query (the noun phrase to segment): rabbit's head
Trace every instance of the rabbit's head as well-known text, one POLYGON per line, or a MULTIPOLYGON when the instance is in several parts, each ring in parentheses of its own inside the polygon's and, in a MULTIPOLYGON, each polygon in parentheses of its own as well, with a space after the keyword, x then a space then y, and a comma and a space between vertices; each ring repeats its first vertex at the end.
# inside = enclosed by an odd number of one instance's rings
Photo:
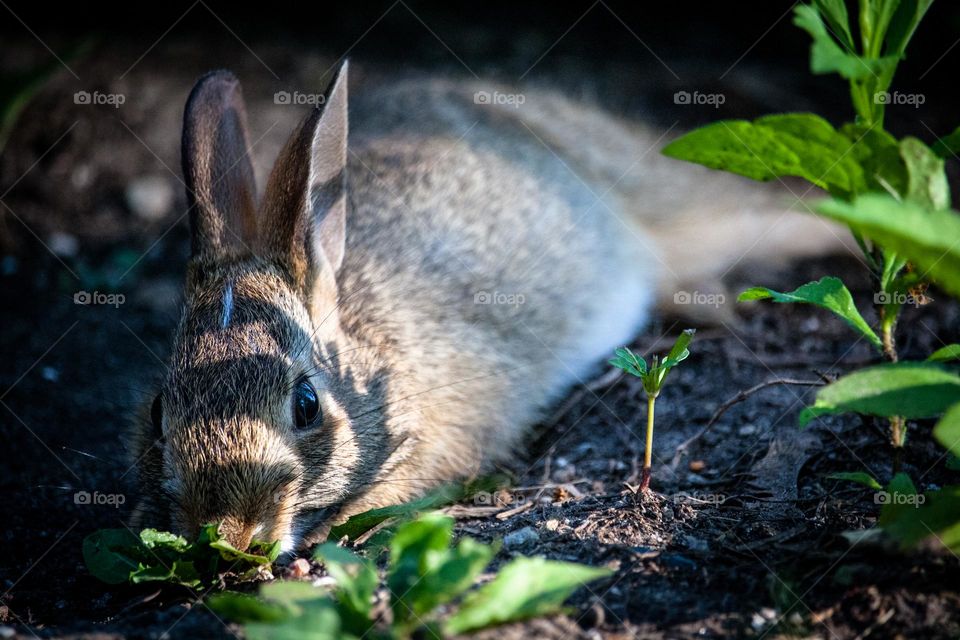
POLYGON ((387 443, 368 440, 359 446, 350 413, 365 413, 374 399, 326 366, 342 346, 336 275, 345 255, 347 86, 345 63, 336 75, 321 104, 300 125, 278 157, 262 199, 258 201, 248 149, 245 111, 237 79, 227 72, 212 72, 199 81, 186 104, 182 152, 191 218, 192 256, 187 269, 185 309, 173 344, 172 362, 148 418, 133 437, 143 495, 137 524, 170 527, 190 537, 206 522, 221 523, 221 532, 235 547, 246 548, 252 538, 283 541, 284 550, 290 550, 363 480, 364 450, 386 449, 387 443))

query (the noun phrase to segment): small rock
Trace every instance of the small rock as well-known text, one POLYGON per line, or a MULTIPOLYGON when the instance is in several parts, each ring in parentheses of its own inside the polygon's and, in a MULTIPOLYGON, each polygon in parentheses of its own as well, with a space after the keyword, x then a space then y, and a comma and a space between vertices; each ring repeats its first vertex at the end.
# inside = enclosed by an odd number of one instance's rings
POLYGON ((58 256, 63 257, 74 257, 77 253, 79 249, 79 243, 76 237, 68 233, 57 231, 51 234, 48 240, 48 245, 51 251, 58 256))
POLYGON ((752 425, 744 425, 738 430, 738 434, 742 436, 747 436, 755 434, 757 431, 757 426, 750 424, 752 425))
POLYGON ((706 467, 706 463, 702 460, 692 460, 689 464, 689 468, 691 472, 699 473, 703 471, 706 467))
POLYGON ((0 628, 0 638, 5 639, 13 638, 16 636, 16 632, 14 628, 3 624, 0 628))
POLYGON ((505 548, 510 549, 519 548, 539 541, 539 534, 534 528, 528 526, 508 534, 504 537, 503 542, 505 548))
POLYGON ((94 175, 90 165, 84 164, 78 164, 75 168, 71 175, 71 182, 75 189, 79 190, 83 190, 90 186, 94 175))
POLYGON ((699 553, 707 553, 709 550, 709 545, 707 541, 693 536, 685 536, 684 541, 687 548, 692 551, 699 553))
POLYGON ((169 182, 161 176, 143 176, 132 181, 125 190, 125 199, 128 207, 138 217, 148 220, 154 220, 161 217, 171 209, 174 197, 174 192, 169 182))
POLYGON ((671 522, 674 520, 675 516, 673 509, 669 508, 664 508, 662 512, 662 522, 671 522))
POLYGON ((546 520, 545 527, 548 531, 556 531, 559 526, 559 521, 555 519, 546 520))
POLYGON ((311 568, 310 562, 304 558, 297 558, 288 565, 286 572, 287 577, 293 579, 298 579, 309 575, 311 568))

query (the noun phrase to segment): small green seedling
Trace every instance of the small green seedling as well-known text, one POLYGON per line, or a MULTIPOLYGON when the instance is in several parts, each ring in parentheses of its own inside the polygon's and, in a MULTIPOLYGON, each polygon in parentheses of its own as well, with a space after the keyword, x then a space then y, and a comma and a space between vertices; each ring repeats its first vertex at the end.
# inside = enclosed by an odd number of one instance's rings
POLYGON ((109 584, 163 582, 195 588, 214 583, 217 576, 226 573, 238 573, 250 578, 277 559, 280 552, 280 541, 272 543, 253 541, 248 552, 240 551, 220 537, 217 523, 203 526, 196 542, 191 543, 181 536, 146 528, 137 535, 129 529, 104 529, 88 535, 83 542, 83 557, 88 570, 97 578, 109 584))
POLYGON ((251 640, 274 638, 332 639, 438 637, 457 636, 502 623, 542 616, 562 611, 564 601, 579 587, 612 574, 609 569, 523 556, 508 563, 488 582, 474 591, 472 587, 498 550, 498 545, 486 545, 467 537, 452 545, 454 519, 433 512, 401 525, 390 539, 384 594, 390 615, 378 606, 376 594, 382 581, 373 561, 329 541, 315 549, 314 559, 320 561, 337 584, 331 592, 306 582, 274 582, 261 586, 258 596, 229 592, 213 595, 206 605, 228 619, 244 624, 244 635, 251 640))
POLYGON ((610 360, 609 363, 641 379, 647 396, 647 424, 644 459, 640 487, 642 491, 648 490, 651 474, 655 403, 661 391, 666 376, 670 370, 689 356, 688 346, 695 334, 695 329, 687 329, 681 333, 667 356, 662 361, 654 354, 649 368, 643 358, 635 354, 627 346, 616 349, 616 357, 610 360))

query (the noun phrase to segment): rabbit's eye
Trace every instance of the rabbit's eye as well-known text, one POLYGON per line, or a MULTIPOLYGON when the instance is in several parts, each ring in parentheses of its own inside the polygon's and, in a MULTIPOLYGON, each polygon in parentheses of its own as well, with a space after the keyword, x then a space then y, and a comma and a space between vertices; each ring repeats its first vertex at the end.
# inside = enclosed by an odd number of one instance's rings
POLYGON ((314 426, 320 422, 321 415, 320 404, 314 387, 306 380, 301 380, 297 385, 294 394, 293 400, 294 404, 293 408, 295 424, 297 428, 305 428, 314 426))
POLYGON ((162 427, 162 405, 161 396, 159 393, 155 398, 151 406, 151 419, 155 437, 160 438, 163 436, 162 427))

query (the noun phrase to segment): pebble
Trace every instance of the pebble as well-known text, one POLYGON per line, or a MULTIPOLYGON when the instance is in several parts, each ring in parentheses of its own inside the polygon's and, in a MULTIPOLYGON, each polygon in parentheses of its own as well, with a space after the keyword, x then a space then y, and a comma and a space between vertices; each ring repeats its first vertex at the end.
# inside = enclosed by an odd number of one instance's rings
POLYGON ((503 540, 504 547, 507 549, 513 549, 523 547, 527 545, 535 543, 539 541, 539 534, 534 528, 529 526, 510 533, 505 536, 503 540))
POLYGON ((311 569, 311 565, 309 561, 303 558, 298 558, 289 564, 286 571, 287 577, 294 579, 298 579, 309 575, 311 569))
POLYGON ((559 521, 555 519, 550 519, 545 522, 545 528, 549 531, 556 531, 559 526, 559 521))
POLYGON ((126 204, 135 215, 146 220, 154 220, 160 218, 172 208, 174 197, 174 192, 168 180, 159 175, 138 177, 127 185, 125 192, 126 204))
POLYGON ((10 638, 14 638, 16 636, 16 632, 14 628, 9 626, 4 625, 0 627, 0 638, 6 639, 10 638))
POLYGON ((747 425, 743 426, 738 430, 738 434, 742 436, 747 436, 755 434, 757 431, 757 426, 750 424, 752 425, 747 425))
POLYGON ((54 231, 48 239, 48 245, 51 251, 58 256, 63 257, 73 257, 78 253, 79 247, 79 243, 77 239, 74 235, 64 232, 54 231))
POLYGON ((709 546, 708 542, 700 538, 689 536, 685 536, 684 541, 687 548, 692 551, 700 553, 707 553, 709 550, 709 546))

